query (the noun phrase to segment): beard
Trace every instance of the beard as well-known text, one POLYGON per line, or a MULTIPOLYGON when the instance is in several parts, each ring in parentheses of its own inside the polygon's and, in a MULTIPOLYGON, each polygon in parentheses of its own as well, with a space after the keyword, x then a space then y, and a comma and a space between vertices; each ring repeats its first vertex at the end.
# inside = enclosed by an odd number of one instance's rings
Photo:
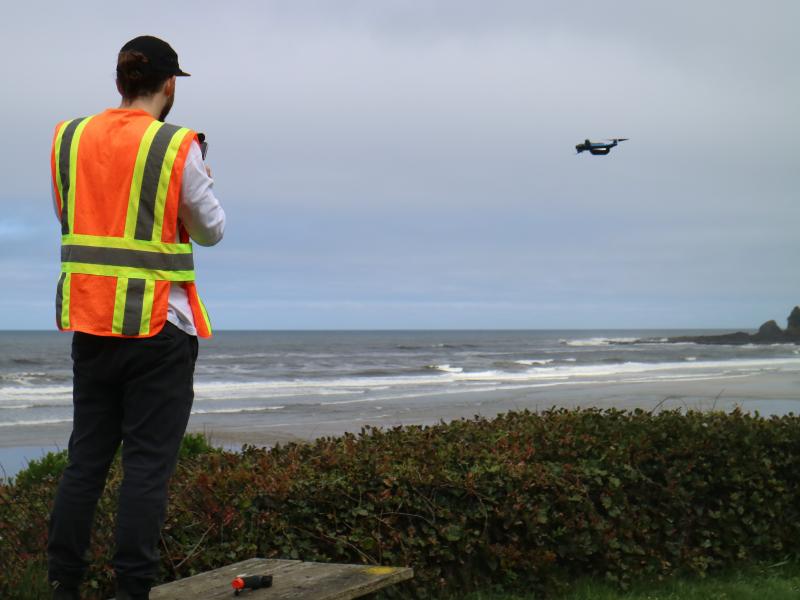
POLYGON ((166 118, 170 111, 173 105, 174 101, 174 94, 169 96, 166 103, 161 112, 158 120, 163 122, 166 118))

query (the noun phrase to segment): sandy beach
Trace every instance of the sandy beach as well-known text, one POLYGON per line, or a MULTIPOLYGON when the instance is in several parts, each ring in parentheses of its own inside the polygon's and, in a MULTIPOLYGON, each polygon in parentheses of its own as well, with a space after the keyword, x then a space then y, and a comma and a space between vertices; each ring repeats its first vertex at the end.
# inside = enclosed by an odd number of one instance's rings
MULTIPOLYGON (((732 410, 736 407, 765 416, 800 412, 800 373, 774 372, 701 380, 630 383, 576 383, 533 385, 528 388, 501 391, 444 393, 394 400, 382 400, 380 405, 360 409, 354 404, 330 404, 316 413, 290 419, 272 413, 196 414, 191 416, 188 431, 204 432, 214 444, 234 448, 246 444, 269 446, 292 441, 309 441, 318 437, 340 435, 346 432, 358 432, 363 426, 390 427, 416 424, 425 425, 478 415, 486 417, 513 410, 541 411, 553 407, 577 408, 664 409, 732 410)), ((8 427, 1 433, 0 448, 66 448, 69 436, 70 423, 29 427, 8 427)))
POLYGON ((394 406, 383 403, 380 414, 353 419, 345 415, 336 415, 335 411, 301 423, 279 423, 267 418, 260 421, 252 415, 236 415, 222 420, 204 421, 199 414, 191 419, 189 430, 206 432, 214 443, 227 445, 250 444, 268 446, 289 441, 310 441, 317 437, 341 435, 346 432, 356 432, 366 425, 386 428, 403 425, 428 425, 443 421, 476 416, 491 417, 500 413, 516 410, 542 411, 552 407, 565 408, 606 408, 657 410, 677 409, 730 411, 738 407, 747 412, 757 412, 763 416, 800 413, 800 378, 796 374, 773 373, 744 377, 740 376, 697 381, 590 384, 586 385, 577 384, 488 393, 484 392, 434 395, 421 398, 409 406, 407 401, 394 406))

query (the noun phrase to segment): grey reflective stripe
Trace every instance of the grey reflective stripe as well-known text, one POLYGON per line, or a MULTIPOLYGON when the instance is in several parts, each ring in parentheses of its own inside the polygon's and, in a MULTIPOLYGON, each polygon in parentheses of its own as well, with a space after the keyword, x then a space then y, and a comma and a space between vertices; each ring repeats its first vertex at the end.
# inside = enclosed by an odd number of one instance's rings
POLYGON ((181 128, 175 125, 165 124, 159 128, 152 141, 146 160, 142 178, 142 184, 138 208, 136 228, 134 238, 141 240, 148 240, 152 239, 155 217, 155 210, 158 187, 162 166, 172 137, 181 128))
POLYGON ((122 334, 128 336, 138 336, 140 333, 140 327, 143 308, 145 288, 145 279, 129 279, 128 284, 126 297, 122 329, 122 334))
POLYGON ((193 255, 189 253, 183 254, 170 254, 127 249, 72 245, 63 245, 61 251, 61 262, 83 263, 112 266, 130 267, 166 271, 193 271, 193 255))
POLYGON ((61 324, 63 304, 63 288, 66 276, 66 273, 61 273, 58 283, 57 287, 56 300, 56 318, 59 325, 61 324))
POLYGON ((61 145, 59 151, 59 169, 61 180, 61 187, 60 191, 62 208, 61 212, 62 234, 69 234, 68 197, 70 185, 70 152, 74 134, 79 124, 83 121, 84 117, 71 121, 65 128, 61 140, 61 145))

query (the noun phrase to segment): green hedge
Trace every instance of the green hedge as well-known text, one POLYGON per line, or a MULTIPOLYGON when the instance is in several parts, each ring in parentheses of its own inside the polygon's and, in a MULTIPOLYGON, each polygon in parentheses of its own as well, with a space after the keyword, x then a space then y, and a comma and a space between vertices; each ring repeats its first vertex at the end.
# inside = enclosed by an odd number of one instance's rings
MULTIPOLYGON (((169 514, 162 541, 163 579, 171 580, 255 556, 413 566, 415 580, 392 589, 388 596, 427 598, 494 586, 540 590, 544 594, 564 587, 577 577, 598 577, 623 585, 635 579, 659 577, 678 572, 700 573, 737 564, 796 556, 800 547, 800 417, 765 418, 743 414, 580 410, 554 410, 543 413, 515 412, 489 419, 462 420, 430 427, 412 426, 387 430, 365 429, 359 434, 263 449, 245 447, 241 453, 213 452, 182 459, 171 486, 169 514)), ((49 475, 0 488, 0 597, 21 598, 20 583, 31 579, 31 565, 43 565, 47 516, 57 477, 49 475)), ((87 587, 88 597, 107 597, 112 590, 113 500, 121 473, 115 468, 98 510, 87 587)))

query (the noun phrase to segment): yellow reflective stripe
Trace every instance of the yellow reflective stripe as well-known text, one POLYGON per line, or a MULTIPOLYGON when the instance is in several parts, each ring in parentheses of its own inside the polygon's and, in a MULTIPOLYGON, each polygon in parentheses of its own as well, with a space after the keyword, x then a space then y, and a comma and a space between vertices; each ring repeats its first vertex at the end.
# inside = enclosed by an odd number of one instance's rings
POLYGON ((87 263, 62 262, 61 271, 65 273, 73 273, 120 277, 135 279, 173 281, 194 281, 195 277, 194 271, 190 270, 173 271, 149 269, 134 267, 100 265, 87 263))
POLYGON ((112 326, 112 333, 121 334, 123 326, 124 319, 128 285, 128 279, 120 276, 117 280, 112 326))
POLYGON ((144 295, 139 335, 147 335, 150 330, 150 323, 154 301, 155 289, 155 280, 146 280, 145 285, 144 295))
POLYGON ((138 210, 145 167, 151 144, 157 132, 165 123, 158 121, 154 121, 147 128, 140 144, 136 159, 132 181, 129 196, 129 202, 126 215, 125 238, 134 238, 137 222, 138 210))
POLYGON ((68 218, 68 225, 69 231, 74 231, 75 205, 75 193, 77 185, 77 160, 79 141, 83 131, 87 124, 93 117, 91 116, 82 120, 78 125, 75 131, 70 148, 69 167, 70 186, 69 186, 67 202, 68 218))
POLYGON ((204 320, 209 334, 213 333, 212 332, 211 323, 206 309, 198 293, 196 295, 202 314, 204 320))
POLYGON ((61 202, 59 206, 60 210, 63 210, 63 204, 64 200, 60 165, 61 150, 62 138, 67 127, 71 121, 66 121, 60 127, 54 142, 55 155, 54 156, 56 185, 61 202))
POLYGON ((115 237, 107 236, 99 236, 76 234, 68 234, 62 236, 62 245, 72 245, 87 246, 103 248, 114 248, 171 254, 192 254, 192 247, 191 243, 173 243, 149 241, 115 237))
POLYGON ((161 240, 162 234, 166 201, 172 172, 177 154, 186 135, 191 131, 187 128, 180 128, 172 137, 169 143, 161 169, 159 180, 154 213, 154 224, 152 237, 152 241, 156 241, 161 240))
POLYGON ((64 280, 62 290, 62 308, 60 317, 62 329, 70 329, 70 301, 71 279, 71 275, 67 273, 64 280))

